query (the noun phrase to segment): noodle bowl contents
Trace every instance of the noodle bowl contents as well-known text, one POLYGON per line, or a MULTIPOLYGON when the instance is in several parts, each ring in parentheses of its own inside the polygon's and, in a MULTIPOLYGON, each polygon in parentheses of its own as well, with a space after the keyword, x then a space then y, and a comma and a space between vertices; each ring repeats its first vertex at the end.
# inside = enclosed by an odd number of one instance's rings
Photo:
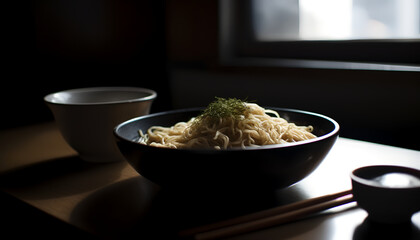
POLYGON ((171 127, 151 126, 145 135, 140 129, 140 143, 152 146, 171 148, 208 148, 219 149, 242 148, 294 142, 311 139, 316 137, 312 132, 313 126, 298 126, 280 117, 276 111, 265 109, 254 103, 249 103, 233 98, 226 99, 222 98, 216 98, 200 115, 191 119, 187 122, 180 122, 171 127))

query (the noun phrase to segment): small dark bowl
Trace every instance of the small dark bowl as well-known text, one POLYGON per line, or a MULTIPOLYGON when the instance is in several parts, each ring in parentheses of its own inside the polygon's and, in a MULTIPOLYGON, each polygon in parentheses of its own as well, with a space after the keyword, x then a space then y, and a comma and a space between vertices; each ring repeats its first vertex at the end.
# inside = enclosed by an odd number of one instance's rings
POLYGON ((155 125, 169 127, 181 121, 186 121, 200 114, 200 109, 191 109, 163 112, 140 117, 121 123, 113 130, 119 149, 131 165, 144 177, 162 186, 180 187, 225 188, 280 188, 289 186, 303 179, 316 169, 334 144, 338 136, 340 126, 333 119, 316 113, 280 108, 269 108, 277 111, 283 118, 298 125, 312 125, 314 129, 313 133, 318 137, 314 139, 288 144, 269 145, 246 149, 215 150, 211 149, 175 149, 152 147, 137 143, 139 137, 138 130, 146 132, 148 128, 155 125))
POLYGON ((364 209, 368 212, 368 218, 375 222, 390 224, 398 224, 411 222, 411 218, 414 213, 420 211, 420 185, 418 181, 420 178, 420 170, 398 166, 385 166, 369 166, 356 169, 351 174, 353 193, 355 199, 360 207, 364 209), (394 185, 390 180, 388 184, 382 184, 375 179, 389 173, 406 174, 405 176, 411 176, 417 179, 416 181, 411 181, 400 176, 398 179, 403 180, 404 185, 394 185))

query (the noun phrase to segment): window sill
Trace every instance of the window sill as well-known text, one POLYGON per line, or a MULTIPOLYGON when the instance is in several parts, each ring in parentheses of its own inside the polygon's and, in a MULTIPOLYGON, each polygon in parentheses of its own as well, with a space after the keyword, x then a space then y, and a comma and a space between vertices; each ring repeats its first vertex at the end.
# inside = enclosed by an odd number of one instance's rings
POLYGON ((223 66, 240 67, 274 67, 297 68, 322 69, 358 70, 386 71, 420 72, 420 65, 387 64, 381 63, 367 63, 357 62, 337 61, 315 60, 287 59, 263 58, 225 58, 227 57, 221 59, 221 63, 223 66))

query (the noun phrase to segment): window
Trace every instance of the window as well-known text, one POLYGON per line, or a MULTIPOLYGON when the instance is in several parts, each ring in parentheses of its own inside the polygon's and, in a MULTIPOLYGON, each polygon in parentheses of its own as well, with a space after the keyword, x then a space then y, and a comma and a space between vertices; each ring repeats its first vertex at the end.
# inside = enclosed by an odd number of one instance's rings
POLYGON ((333 40, 378 39, 414 39, 420 37, 419 16, 420 12, 419 4, 420 0, 315 0, 252 0, 252 19, 256 37, 260 41, 297 40, 333 40))
POLYGON ((420 62, 420 0, 278 0, 220 0, 221 5, 222 53, 223 58, 250 59, 260 58, 269 59, 288 59, 289 64, 301 60, 335 61, 359 63, 382 64, 400 65, 417 67, 420 62))

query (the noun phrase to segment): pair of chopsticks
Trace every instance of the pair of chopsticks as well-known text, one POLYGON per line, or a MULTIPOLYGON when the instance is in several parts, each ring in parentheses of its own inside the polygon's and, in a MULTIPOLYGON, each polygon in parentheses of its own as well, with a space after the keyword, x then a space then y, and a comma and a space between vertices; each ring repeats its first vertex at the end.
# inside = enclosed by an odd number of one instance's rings
POLYGON ((182 237, 193 237, 198 240, 211 239, 217 239, 225 237, 233 236, 286 223, 297 220, 315 213, 348 203, 353 202, 352 190, 348 190, 336 193, 301 201, 258 212, 227 220, 194 228, 182 231, 178 234, 182 237))

